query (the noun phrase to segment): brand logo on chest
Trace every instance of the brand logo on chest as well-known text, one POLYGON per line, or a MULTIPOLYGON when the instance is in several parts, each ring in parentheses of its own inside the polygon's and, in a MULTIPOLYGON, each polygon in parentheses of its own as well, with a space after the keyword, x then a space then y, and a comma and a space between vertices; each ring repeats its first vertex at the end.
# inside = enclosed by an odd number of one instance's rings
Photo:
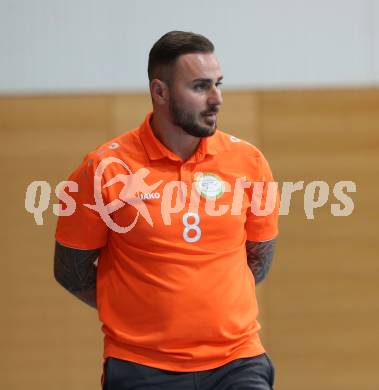
POLYGON ((157 192, 154 192, 150 193, 144 193, 139 195, 140 199, 145 200, 156 199, 160 199, 161 195, 161 194, 157 192))

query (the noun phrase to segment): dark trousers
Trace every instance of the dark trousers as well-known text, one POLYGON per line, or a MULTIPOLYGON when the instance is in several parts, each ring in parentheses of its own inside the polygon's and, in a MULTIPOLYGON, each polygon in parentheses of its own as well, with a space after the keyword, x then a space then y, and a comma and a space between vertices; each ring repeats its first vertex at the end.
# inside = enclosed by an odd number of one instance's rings
POLYGON ((107 358, 104 365, 103 390, 153 390, 157 389, 170 390, 273 390, 274 368, 270 359, 266 353, 255 357, 237 359, 229 363, 217 368, 203 371, 189 372, 177 372, 159 369, 135 363, 114 358, 107 358))

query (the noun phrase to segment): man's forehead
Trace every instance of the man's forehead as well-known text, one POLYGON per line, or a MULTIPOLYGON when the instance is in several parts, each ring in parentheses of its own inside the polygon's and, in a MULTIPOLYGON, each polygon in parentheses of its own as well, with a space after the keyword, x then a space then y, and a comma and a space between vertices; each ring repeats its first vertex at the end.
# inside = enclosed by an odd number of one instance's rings
POLYGON ((202 78, 219 79, 222 75, 220 65, 216 57, 213 53, 189 53, 191 54, 186 54, 179 57, 176 63, 176 75, 182 78, 189 80, 202 78))

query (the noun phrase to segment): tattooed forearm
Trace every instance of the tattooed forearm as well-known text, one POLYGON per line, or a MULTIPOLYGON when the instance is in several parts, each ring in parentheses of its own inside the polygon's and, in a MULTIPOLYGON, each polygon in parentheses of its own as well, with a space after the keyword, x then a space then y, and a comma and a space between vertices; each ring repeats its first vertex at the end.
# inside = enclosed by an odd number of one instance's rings
POLYGON ((99 254, 100 250, 80 250, 66 247, 56 242, 54 261, 54 275, 56 280, 67 290, 78 298, 96 309, 96 276, 97 268, 94 263, 99 254))
POLYGON ((261 242, 247 241, 246 244, 247 258, 248 264, 254 276, 256 284, 260 283, 266 276, 269 271, 272 262, 275 246, 275 239, 267 241, 261 242))

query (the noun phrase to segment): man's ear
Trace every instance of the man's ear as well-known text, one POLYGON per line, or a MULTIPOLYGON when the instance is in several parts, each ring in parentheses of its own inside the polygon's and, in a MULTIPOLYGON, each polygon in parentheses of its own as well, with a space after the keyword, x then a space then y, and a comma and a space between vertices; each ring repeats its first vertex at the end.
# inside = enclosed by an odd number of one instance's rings
POLYGON ((150 89, 153 101, 157 104, 161 105, 166 103, 168 99, 168 88, 166 83, 161 80, 157 79, 153 79, 150 84, 150 89))

